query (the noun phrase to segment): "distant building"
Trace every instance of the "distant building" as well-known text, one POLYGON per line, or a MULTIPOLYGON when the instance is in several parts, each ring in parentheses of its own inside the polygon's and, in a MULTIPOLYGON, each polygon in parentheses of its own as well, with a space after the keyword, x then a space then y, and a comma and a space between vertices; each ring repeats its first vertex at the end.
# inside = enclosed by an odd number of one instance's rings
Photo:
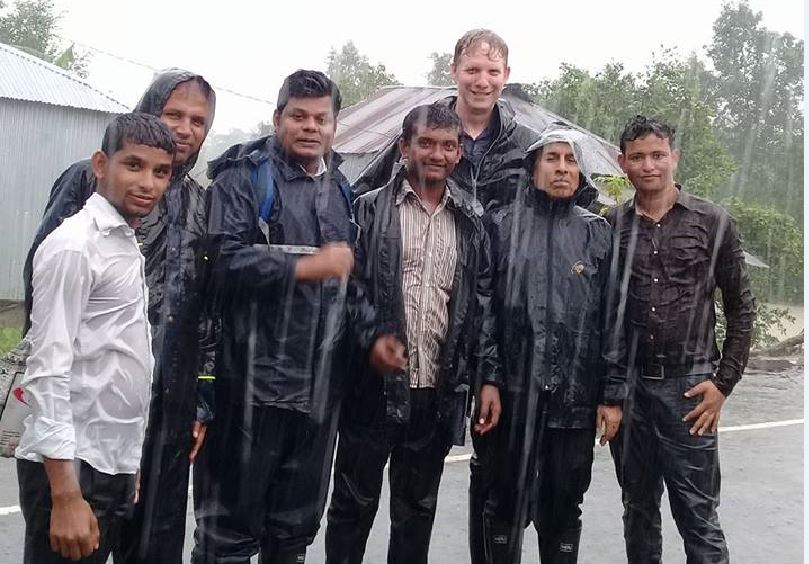
POLYGON ((106 125, 113 116, 129 111, 127 107, 58 67, 7 45, 0 44, 0 203, 0 300, 21 300, 23 296, 22 271, 26 254, 38 226, 52 186, 59 174, 73 162, 89 157, 99 147, 106 125))

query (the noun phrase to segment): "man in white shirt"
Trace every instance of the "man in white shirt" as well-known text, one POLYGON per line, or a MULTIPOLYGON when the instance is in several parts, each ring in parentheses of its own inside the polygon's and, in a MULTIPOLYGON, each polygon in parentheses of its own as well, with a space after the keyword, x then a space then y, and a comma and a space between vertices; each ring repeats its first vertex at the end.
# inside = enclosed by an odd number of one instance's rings
POLYGON ((32 325, 29 336, 33 344, 23 384, 25 399, 31 408, 17 452, 21 507, 26 523, 24 563, 42 564, 72 561, 104 564, 115 545, 122 518, 134 502, 145 427, 148 416, 153 363, 143 259, 132 229, 149 213, 168 187, 176 146, 169 129, 154 115, 128 114, 116 117, 106 129, 101 149, 91 157, 98 188, 79 213, 67 219, 47 237, 34 256, 32 325))

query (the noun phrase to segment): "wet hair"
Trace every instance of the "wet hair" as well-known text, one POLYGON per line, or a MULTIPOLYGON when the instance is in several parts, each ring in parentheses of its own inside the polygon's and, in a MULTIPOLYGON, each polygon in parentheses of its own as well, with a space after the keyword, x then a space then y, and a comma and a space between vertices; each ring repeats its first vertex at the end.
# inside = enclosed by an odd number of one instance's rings
POLYGON ((312 98, 331 97, 335 117, 340 113, 342 98, 337 85, 322 72, 309 70, 299 70, 286 77, 279 91, 275 111, 281 113, 287 104, 290 98, 312 98))
POLYGON ((109 156, 122 149, 125 143, 149 146, 163 150, 173 156, 176 152, 176 145, 171 132, 167 126, 161 122, 159 118, 150 114, 142 113, 127 113, 115 117, 107 126, 102 141, 101 150, 109 156))
POLYGON ((482 43, 487 43, 490 47, 490 56, 494 53, 502 55, 506 67, 508 63, 508 47, 506 43, 500 36, 490 29, 473 29, 465 33, 456 43, 453 59, 453 63, 457 65, 461 58, 461 56, 471 48, 482 43))
POLYGON ((620 137, 619 146, 621 153, 625 153, 627 143, 645 137, 650 134, 654 134, 662 139, 668 139, 670 147, 674 147, 676 129, 665 122, 657 118, 649 118, 639 114, 628 120, 620 137))
POLYGON ((455 111, 445 104, 440 102, 436 102, 429 105, 423 105, 415 107, 408 112, 403 121, 402 130, 400 137, 405 143, 409 143, 418 126, 423 125, 431 129, 450 129, 458 131, 459 140, 463 130, 460 120, 455 111))

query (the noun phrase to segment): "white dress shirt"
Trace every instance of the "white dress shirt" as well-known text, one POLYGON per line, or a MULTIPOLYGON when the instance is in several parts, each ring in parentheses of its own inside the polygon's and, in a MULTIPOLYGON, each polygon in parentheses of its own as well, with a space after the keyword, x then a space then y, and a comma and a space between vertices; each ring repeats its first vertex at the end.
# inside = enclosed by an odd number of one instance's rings
POLYGON ((32 327, 28 334, 32 347, 23 383, 25 399, 32 406, 15 456, 32 461, 42 461, 43 457, 55 459, 81 459, 100 472, 111 474, 133 474, 138 470, 149 407, 153 364, 150 329, 147 314, 148 292, 145 282, 143 257, 138 247, 134 232, 115 208, 102 196, 96 193, 91 196, 83 209, 56 228, 39 247, 34 257, 32 327))

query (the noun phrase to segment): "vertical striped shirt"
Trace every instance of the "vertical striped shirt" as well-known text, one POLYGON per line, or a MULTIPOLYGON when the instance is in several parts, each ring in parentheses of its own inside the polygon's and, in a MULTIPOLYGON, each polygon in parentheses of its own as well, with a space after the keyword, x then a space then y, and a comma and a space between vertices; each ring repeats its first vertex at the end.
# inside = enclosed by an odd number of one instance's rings
POLYGON ((446 206, 450 195, 448 186, 439 204, 431 214, 405 179, 395 203, 399 208, 402 239, 402 280, 408 347, 408 370, 411 388, 435 388, 437 383, 441 353, 449 324, 449 303, 452 290, 456 260, 456 237, 454 216, 446 206))

